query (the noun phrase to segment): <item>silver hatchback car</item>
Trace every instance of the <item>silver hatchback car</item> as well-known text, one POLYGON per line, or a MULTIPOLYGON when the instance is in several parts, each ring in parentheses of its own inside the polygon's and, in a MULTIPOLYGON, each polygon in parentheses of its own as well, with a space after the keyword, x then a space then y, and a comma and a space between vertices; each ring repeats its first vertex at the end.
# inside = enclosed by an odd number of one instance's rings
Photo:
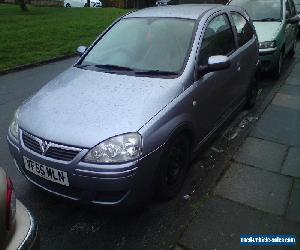
POLYGON ((216 5, 179 5, 148 8, 134 12, 122 17, 114 23, 87 49, 81 45, 78 50, 83 53, 78 62, 46 85, 28 100, 17 110, 9 128, 8 139, 11 154, 18 168, 30 182, 54 194, 74 200, 97 204, 115 206, 126 206, 149 200, 154 193, 163 199, 170 199, 178 193, 184 181, 190 160, 211 136, 216 134, 224 122, 243 106, 252 107, 256 102, 257 86, 254 80, 258 64, 258 43, 256 33, 247 14, 239 7, 216 5))

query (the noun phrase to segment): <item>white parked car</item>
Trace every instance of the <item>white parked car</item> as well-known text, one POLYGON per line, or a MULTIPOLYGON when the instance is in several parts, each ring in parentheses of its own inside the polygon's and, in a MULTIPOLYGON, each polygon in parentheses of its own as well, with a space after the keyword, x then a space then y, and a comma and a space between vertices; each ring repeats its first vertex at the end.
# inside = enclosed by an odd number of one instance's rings
MULTIPOLYGON (((64 6, 67 7, 88 7, 88 3, 87 0, 64 0, 64 6)), ((102 2, 99 0, 90 0, 90 7, 102 7, 102 2)))
POLYGON ((24 205, 20 201, 16 199, 12 183, 10 179, 6 174, 4 170, 0 166, 0 250, 17 250, 35 250, 39 249, 39 242, 38 227, 36 222, 30 213, 24 205))

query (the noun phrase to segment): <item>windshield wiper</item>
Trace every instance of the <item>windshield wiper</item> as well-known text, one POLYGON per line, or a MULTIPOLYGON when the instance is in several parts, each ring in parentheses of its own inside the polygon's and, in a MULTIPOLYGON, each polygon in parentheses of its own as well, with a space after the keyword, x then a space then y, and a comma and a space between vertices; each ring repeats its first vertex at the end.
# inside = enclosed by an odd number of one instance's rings
POLYGON ((140 75, 166 75, 164 76, 178 75, 178 73, 177 72, 167 71, 153 70, 149 70, 147 71, 136 71, 135 74, 140 75))
POLYGON ((258 21, 265 22, 272 21, 270 22, 275 21, 282 21, 280 19, 276 18, 263 18, 261 19, 255 19, 252 21, 258 21))
POLYGON ((93 65, 87 64, 77 64, 73 66, 80 68, 85 68, 93 65))
POLYGON ((162 75, 167 76, 178 75, 178 73, 176 72, 169 71, 151 70, 141 71, 143 70, 136 70, 129 67, 123 66, 114 65, 106 64, 85 64, 87 65, 82 64, 74 65, 80 69, 81 68, 90 67, 94 67, 106 70, 113 71, 131 71, 135 73, 137 75, 162 75))
POLYGON ((115 71, 113 70, 122 71, 135 71, 132 68, 124 66, 113 65, 107 64, 96 64, 98 65, 93 65, 93 66, 98 68, 111 70, 115 71))

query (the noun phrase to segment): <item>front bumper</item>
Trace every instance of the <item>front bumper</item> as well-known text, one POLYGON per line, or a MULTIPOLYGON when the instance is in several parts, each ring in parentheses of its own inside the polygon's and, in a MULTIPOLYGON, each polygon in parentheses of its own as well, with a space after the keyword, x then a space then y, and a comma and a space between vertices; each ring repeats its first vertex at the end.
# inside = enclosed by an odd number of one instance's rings
POLYGON ((16 165, 20 171, 30 182, 43 189, 53 194, 69 199, 86 203, 113 206, 129 206, 148 201, 153 194, 155 174, 159 161, 162 149, 160 148, 136 161, 117 165, 101 165, 85 163, 80 160, 85 155, 88 150, 84 150, 70 162, 66 162, 58 160, 51 159, 38 154, 25 147, 21 140, 20 146, 8 137, 7 138, 11 155, 14 159, 16 165), (68 187, 46 180, 26 170, 24 164, 23 156, 44 165, 67 172, 70 186, 68 187))
POLYGON ((261 71, 270 71, 274 69, 275 67, 280 54, 280 51, 276 48, 271 48, 269 49, 260 49, 259 52, 259 59, 261 63, 260 66, 261 71))

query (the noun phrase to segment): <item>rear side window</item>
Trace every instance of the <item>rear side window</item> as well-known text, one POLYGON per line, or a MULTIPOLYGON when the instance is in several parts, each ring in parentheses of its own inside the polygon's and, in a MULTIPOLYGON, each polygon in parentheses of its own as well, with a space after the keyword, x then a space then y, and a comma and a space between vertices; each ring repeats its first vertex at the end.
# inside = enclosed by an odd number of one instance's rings
POLYGON ((214 18, 208 25, 205 31, 200 50, 199 65, 207 65, 209 56, 220 55, 228 55, 235 50, 235 44, 233 32, 227 16, 227 15, 223 14, 214 18))
POLYGON ((253 37, 254 33, 253 29, 251 25, 241 14, 234 12, 231 13, 233 18, 234 24, 236 28, 237 32, 238 43, 240 47, 247 43, 253 37))

